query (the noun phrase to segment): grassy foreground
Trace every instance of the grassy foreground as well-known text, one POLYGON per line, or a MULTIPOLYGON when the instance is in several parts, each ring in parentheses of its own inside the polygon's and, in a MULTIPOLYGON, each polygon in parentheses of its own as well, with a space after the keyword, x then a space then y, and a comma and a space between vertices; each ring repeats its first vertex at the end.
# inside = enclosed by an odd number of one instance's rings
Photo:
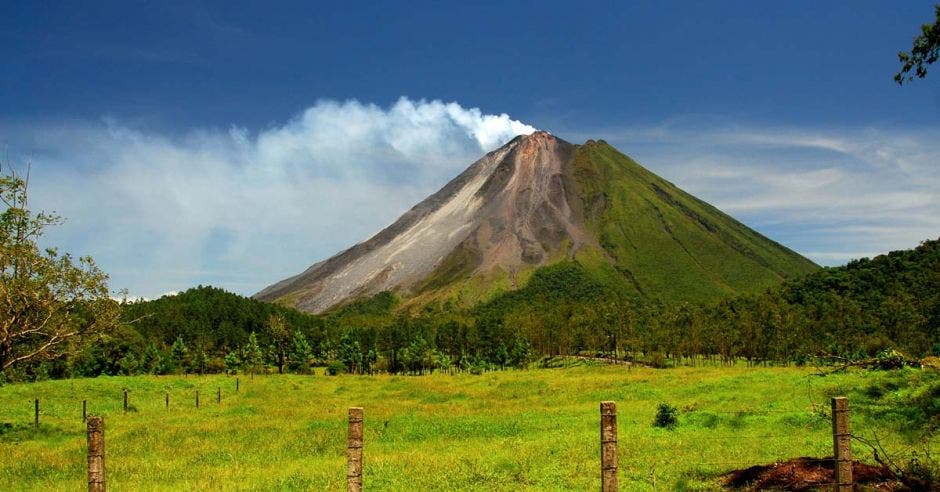
MULTIPOLYGON (((595 490, 599 488, 599 401, 612 399, 618 403, 621 490, 715 489, 720 472, 789 457, 831 455, 828 397, 843 394, 850 397, 854 432, 869 435, 874 430, 890 449, 908 445, 904 414, 893 414, 882 402, 899 398, 910 380, 935 377, 921 371, 861 372, 815 377, 810 369, 684 368, 665 370, 584 365, 571 368, 497 372, 482 375, 380 376, 240 376, 241 390, 235 394, 235 377, 107 377, 0 386, 0 480, 6 490, 81 490, 85 485, 85 430, 81 417, 81 399, 88 399, 89 414, 105 415, 108 486, 115 490, 345 490, 346 407, 365 407, 365 486, 372 490, 595 490), (651 427, 658 403, 667 402, 680 408, 679 425, 672 430, 651 427), (41 398, 41 429, 32 430, 33 398, 41 398), (130 389, 131 412, 122 413, 122 390, 130 389), (195 390, 201 392, 201 409, 194 408, 195 390), (163 407, 166 390, 171 394, 171 409, 163 407), (222 403, 216 403, 216 388, 222 387, 222 403)), ((864 460, 871 454, 858 445, 855 455, 864 460)))

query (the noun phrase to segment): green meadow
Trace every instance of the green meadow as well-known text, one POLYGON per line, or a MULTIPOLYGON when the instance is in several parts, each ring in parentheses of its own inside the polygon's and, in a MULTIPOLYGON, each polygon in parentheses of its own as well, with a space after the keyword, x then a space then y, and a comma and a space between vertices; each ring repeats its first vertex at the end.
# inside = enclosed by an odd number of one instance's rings
MULTIPOLYGON (((620 490, 709 490, 718 488, 722 472, 791 457, 831 455, 831 426, 828 416, 830 396, 849 396, 854 434, 879 438, 887 450, 908 450, 935 408, 940 380, 934 372, 917 370, 848 372, 819 377, 811 368, 679 368, 663 370, 582 364, 566 368, 418 376, 241 375, 239 392, 233 376, 149 376, 62 380, 0 386, 0 482, 5 490, 81 490, 85 485, 85 428, 81 418, 81 400, 87 400, 89 414, 105 416, 107 481, 112 490, 345 490, 347 407, 362 406, 365 413, 364 486, 369 490, 595 490, 599 488, 599 401, 612 400, 618 404, 620 490), (662 401, 678 407, 678 423, 672 430, 652 427, 657 407, 662 401), (33 398, 41 399, 41 428, 33 429, 33 398), (122 411, 122 389, 129 389, 130 411, 122 411), (195 408, 195 391, 201 394, 201 408, 195 408), (216 389, 222 388, 222 403, 216 401, 216 389), (164 406, 167 391, 171 398, 169 410, 164 406)), ((856 442, 855 457, 871 462, 871 452, 856 442)))

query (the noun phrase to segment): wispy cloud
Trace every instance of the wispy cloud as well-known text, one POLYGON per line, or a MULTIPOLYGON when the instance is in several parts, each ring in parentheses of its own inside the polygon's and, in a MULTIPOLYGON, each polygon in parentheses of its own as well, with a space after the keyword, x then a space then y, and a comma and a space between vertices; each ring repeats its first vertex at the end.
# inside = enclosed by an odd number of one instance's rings
POLYGON ((133 128, 114 121, 48 124, 0 123, 0 142, 9 145, 18 161, 33 161, 32 202, 36 207, 57 211, 69 219, 64 226, 50 231, 49 241, 77 254, 92 254, 112 276, 112 289, 129 288, 131 295, 149 297, 201 283, 215 284, 249 294, 371 235, 486 152, 515 136, 535 129, 503 115, 487 115, 476 109, 438 101, 414 101, 403 98, 388 108, 356 102, 321 101, 282 125, 256 133, 235 126, 227 131, 198 130, 177 138, 133 128))
MULTIPOLYGON (((388 107, 354 102, 321 101, 284 123, 258 132, 235 126, 226 130, 201 129, 175 137, 116 121, 40 123, 0 122, 0 142, 18 162, 33 161, 33 205, 67 216, 67 224, 51 231, 48 241, 76 254, 92 254, 112 276, 112 288, 128 288, 133 296, 153 297, 205 282, 248 294, 368 237, 457 174, 484 152, 534 128, 504 115, 490 115, 452 103, 403 99, 388 107)), ((940 129, 900 130, 880 128, 826 129, 742 125, 724 120, 683 118, 656 125, 577 132, 557 131, 560 136, 575 142, 602 137, 659 174, 773 238, 823 264, 840 264, 850 259, 913 246, 940 233, 940 129)))

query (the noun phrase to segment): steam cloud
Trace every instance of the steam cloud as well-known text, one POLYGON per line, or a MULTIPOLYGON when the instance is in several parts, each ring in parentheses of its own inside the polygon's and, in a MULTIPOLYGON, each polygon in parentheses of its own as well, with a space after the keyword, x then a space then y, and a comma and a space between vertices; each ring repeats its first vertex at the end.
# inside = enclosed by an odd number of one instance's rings
MULTIPOLYGON (((55 210, 68 219, 64 226, 51 229, 46 241, 74 254, 91 254, 112 277, 112 289, 128 288, 132 295, 150 297, 204 283, 250 294, 370 236, 487 152, 519 134, 528 134, 536 129, 504 115, 491 115, 453 103, 401 99, 387 108, 356 102, 321 101, 282 125, 255 133, 243 128, 192 131, 180 137, 144 131, 114 121, 48 124, 0 123, 0 140, 17 163, 32 160, 31 203, 36 209, 55 210)), ((767 128, 685 118, 651 127, 613 128, 563 132, 562 137, 574 142, 603 137, 657 173, 821 264, 840 264, 850 259, 914 246, 940 232, 940 135, 937 128, 902 131, 874 127, 857 129, 767 128)))
POLYGON ((47 241, 75 254, 91 254, 112 277, 112 289, 128 288, 131 294, 149 297, 203 283, 249 294, 367 237, 385 225, 482 155, 517 135, 531 133, 536 129, 504 115, 491 115, 458 104, 402 98, 388 108, 351 101, 320 101, 285 124, 256 133, 236 126, 227 131, 198 130, 179 137, 144 132, 116 122, 0 126, 0 140, 5 133, 17 146, 15 156, 32 162, 32 207, 57 211, 68 219, 65 225, 51 230, 47 241))

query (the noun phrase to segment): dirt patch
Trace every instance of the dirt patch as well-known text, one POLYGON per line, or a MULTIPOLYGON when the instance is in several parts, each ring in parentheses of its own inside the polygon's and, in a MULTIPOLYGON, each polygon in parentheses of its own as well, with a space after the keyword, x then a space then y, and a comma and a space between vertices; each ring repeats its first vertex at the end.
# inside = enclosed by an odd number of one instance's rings
MULTIPOLYGON (((820 458, 800 457, 781 462, 764 465, 753 466, 745 469, 732 471, 722 476, 722 482, 727 489, 753 491, 768 490, 807 491, 828 489, 834 481, 833 474, 834 462, 832 458, 820 458)), ((896 491, 911 490, 903 485, 888 468, 853 462, 853 479, 857 485, 861 485, 863 490, 896 491)))

